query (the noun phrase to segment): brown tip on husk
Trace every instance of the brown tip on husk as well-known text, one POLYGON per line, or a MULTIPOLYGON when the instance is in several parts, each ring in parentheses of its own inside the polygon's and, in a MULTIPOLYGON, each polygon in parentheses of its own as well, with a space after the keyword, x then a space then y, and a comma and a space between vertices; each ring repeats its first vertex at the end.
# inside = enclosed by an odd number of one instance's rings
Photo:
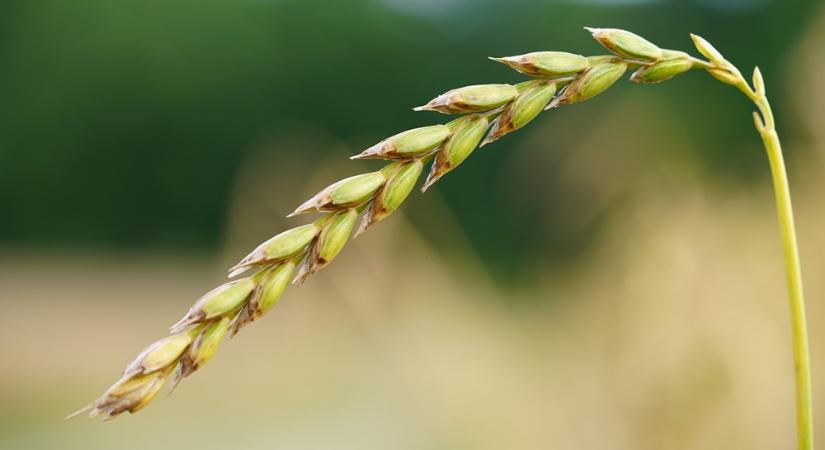
POLYGON ((598 41, 600 38, 600 33, 601 35, 603 29, 602 28, 588 27, 583 27, 584 29, 592 35, 592 37, 598 41))
POLYGON ((491 131, 480 144, 479 147, 480 148, 484 147, 485 145, 490 144, 498 140, 500 136, 491 131))
POLYGON ((547 111, 553 109, 557 107, 561 104, 561 100, 560 100, 562 97, 561 93, 556 95, 556 97, 552 99, 544 109, 544 111, 547 111))
POLYGON ((228 278, 233 278, 249 270, 257 264, 263 260, 263 256, 255 255, 259 253, 260 247, 253 250, 253 252, 246 256, 240 261, 229 269, 228 270, 228 278))
POLYGON ((384 146, 385 141, 382 141, 370 147, 358 154, 350 157, 350 159, 354 160, 373 159, 380 159, 379 153, 380 153, 384 146))
POLYGON ((354 239, 356 238, 368 229, 374 224, 376 223, 371 213, 371 208, 362 218, 360 223, 358 227, 354 233, 352 238, 354 239))
POLYGON ((245 306, 233 319, 229 327, 229 337, 232 338, 236 335, 245 324, 246 321, 245 318, 249 316, 246 312, 247 310, 245 306), (244 320, 240 317, 244 316, 244 320))
POLYGON ((175 377, 172 384, 173 390, 180 382, 180 381, 187 377, 196 371, 198 368, 193 362, 191 358, 186 355, 182 357, 175 373, 175 377))
POLYGON ((184 331, 192 325, 193 325, 203 318, 204 314, 196 315, 190 315, 188 312, 184 317, 170 327, 170 334, 176 334, 180 333, 184 331))
POLYGON ((228 274, 228 278, 233 278, 239 275, 244 273, 252 268, 252 266, 250 265, 241 265, 240 264, 230 268, 228 274))
POLYGON ((64 417, 64 420, 68 420, 78 416, 94 408, 93 404, 89 404, 75 411, 64 417))
POLYGON ((250 295, 246 302, 232 320, 229 327, 230 338, 234 337, 243 327, 255 321, 259 316, 256 317, 252 310, 259 301, 260 297, 262 294, 263 284, 266 280, 266 275, 264 279, 258 284, 250 295))
POLYGON ((502 116, 498 116, 492 123, 488 132, 485 137, 479 145, 479 148, 483 147, 488 144, 495 142, 501 135, 498 134, 497 131, 502 116))
POLYGON ((360 222, 359 226, 354 233, 352 239, 356 239, 358 237, 368 229, 370 225, 364 220, 362 219, 361 224, 360 222))
POLYGON ((299 270, 298 274, 295 277, 292 282, 292 285, 296 286, 300 286, 306 281, 308 277, 314 273, 313 269, 309 267, 309 263, 304 263, 299 270))
POLYGON ((425 192, 436 182, 443 176, 443 173, 441 174, 436 173, 434 169, 433 171, 431 171, 421 189, 421 193, 425 192))
POLYGON ((500 136, 495 133, 494 130, 491 130, 484 139, 479 145, 479 148, 481 148, 488 144, 495 142, 500 136))
POLYGON ((317 210, 317 198, 313 197, 305 202, 299 206, 291 213, 285 216, 289 218, 292 217, 317 210))
POLYGON ((177 370, 174 378, 172 379, 171 384, 166 395, 167 398, 173 394, 174 393, 178 386, 185 376, 181 376, 180 373, 181 370, 180 365, 177 370))

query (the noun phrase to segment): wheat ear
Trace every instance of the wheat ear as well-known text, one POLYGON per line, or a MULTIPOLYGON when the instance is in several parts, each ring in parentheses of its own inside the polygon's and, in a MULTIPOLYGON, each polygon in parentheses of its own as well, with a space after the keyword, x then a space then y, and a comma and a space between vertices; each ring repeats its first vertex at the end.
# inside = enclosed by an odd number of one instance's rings
POLYGON ((639 83, 658 83, 693 69, 703 69, 722 82, 736 86, 756 104, 760 113, 754 113, 755 123, 767 150, 773 173, 790 287, 797 375, 797 396, 800 449, 813 449, 809 363, 800 271, 788 188, 778 140, 761 73, 755 68, 752 88, 737 69, 703 38, 692 35, 696 48, 707 60, 698 59, 680 51, 663 49, 634 34, 623 30, 586 28, 612 54, 588 57, 564 52, 545 51, 492 59, 532 78, 521 83, 476 85, 451 90, 415 109, 462 115, 448 123, 417 128, 396 134, 352 157, 356 159, 379 159, 392 161, 380 170, 347 178, 331 185, 298 207, 290 216, 313 212, 326 213, 313 222, 292 228, 263 243, 229 270, 231 278, 254 270, 254 274, 231 281, 205 294, 171 330, 172 335, 148 346, 125 369, 121 378, 93 403, 74 414, 90 410, 90 416, 103 415, 107 420, 127 411, 133 413, 148 404, 171 378, 175 384, 207 363, 227 334, 234 335, 244 326, 260 318, 277 302, 291 278, 296 285, 331 262, 346 244, 360 216, 356 236, 394 212, 414 188, 425 164, 432 162, 422 192, 459 165, 477 148, 525 126, 545 110, 588 100, 605 91, 631 69, 630 80, 639 83))

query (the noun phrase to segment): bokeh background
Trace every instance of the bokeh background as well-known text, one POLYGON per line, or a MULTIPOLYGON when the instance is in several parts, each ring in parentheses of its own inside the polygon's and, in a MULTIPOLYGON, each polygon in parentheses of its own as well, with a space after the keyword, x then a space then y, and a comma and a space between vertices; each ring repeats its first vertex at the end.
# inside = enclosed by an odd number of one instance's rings
POLYGON ((290 289, 270 315, 225 344, 209 366, 139 414, 105 424, 62 417, 97 396, 140 348, 159 337, 204 292, 222 281, 225 269, 259 242, 297 222, 282 216, 332 180, 378 167, 345 159, 392 133, 444 120, 436 114, 410 111, 442 91, 465 84, 518 81, 519 75, 485 58, 543 50, 601 53, 582 25, 628 28, 667 48, 691 50, 690 31, 706 37, 746 72, 758 63, 765 74, 789 164, 807 289, 819 436, 825 440, 825 152, 825 12, 821 1, 797 0, 501 0, 210 0, 114 1, 2 0, 0 15, 0 449, 618 449, 794 449, 792 366, 784 276, 766 161, 750 117, 751 105, 737 92, 696 71, 655 87, 620 83, 591 102, 546 113, 529 127, 477 152, 425 195, 413 193, 403 210, 348 246, 337 261, 302 287, 290 289))

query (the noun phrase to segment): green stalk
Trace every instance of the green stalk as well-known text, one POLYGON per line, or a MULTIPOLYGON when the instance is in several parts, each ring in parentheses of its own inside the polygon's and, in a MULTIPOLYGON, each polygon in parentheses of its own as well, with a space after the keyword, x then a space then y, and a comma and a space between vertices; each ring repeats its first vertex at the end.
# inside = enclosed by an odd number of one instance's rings
POLYGON ((754 122, 765 147, 771 171, 781 238, 783 248, 789 294, 792 339, 795 373, 798 450, 814 450, 813 428, 812 393, 809 348, 801 269, 790 190, 780 142, 775 127, 774 117, 764 90, 761 75, 756 68, 754 79, 755 90, 751 88, 741 76, 735 85, 757 106, 759 113, 754 112, 754 122))
POLYGON ((767 98, 765 84, 760 70, 757 66, 753 72, 753 87, 746 81, 739 70, 708 42, 700 36, 692 34, 691 37, 698 51, 710 61, 694 64, 724 83, 735 86, 754 103, 759 111, 753 113, 755 127, 759 133, 766 151, 771 171, 781 238, 785 262, 790 304, 792 339, 795 373, 797 431, 798 450, 814 450, 811 375, 809 349, 800 262, 790 191, 780 142, 775 127, 775 120, 767 98))

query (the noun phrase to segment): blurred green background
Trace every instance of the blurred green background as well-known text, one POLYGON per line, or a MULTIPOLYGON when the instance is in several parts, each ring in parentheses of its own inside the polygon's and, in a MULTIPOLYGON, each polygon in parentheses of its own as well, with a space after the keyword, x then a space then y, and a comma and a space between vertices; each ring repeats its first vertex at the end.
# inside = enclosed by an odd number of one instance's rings
POLYGON ((746 73, 758 63, 766 78, 785 147, 795 196, 810 310, 820 435, 825 411, 823 324, 825 277, 825 164, 825 86, 825 12, 822 1, 777 0, 452 0, 40 1, 2 0, 0 7, 0 302, 0 448, 342 448, 437 448, 772 449, 793 447, 791 365, 783 273, 766 162, 742 95, 697 71, 655 87, 620 83, 595 100, 546 113, 529 127, 477 152, 426 195, 412 194, 403 212, 349 245, 340 260, 300 289, 291 289, 271 316, 226 345, 210 367, 186 382, 172 398, 108 425, 59 419, 97 395, 136 351, 163 333, 198 296, 222 280, 223 270, 257 243, 296 223, 282 218, 302 200, 337 178, 378 167, 345 159, 389 135, 413 127, 442 122, 445 117, 410 109, 458 85, 520 81, 520 75, 485 58, 543 50, 603 53, 582 26, 626 28, 670 49, 692 50, 689 33, 704 35, 746 73))

